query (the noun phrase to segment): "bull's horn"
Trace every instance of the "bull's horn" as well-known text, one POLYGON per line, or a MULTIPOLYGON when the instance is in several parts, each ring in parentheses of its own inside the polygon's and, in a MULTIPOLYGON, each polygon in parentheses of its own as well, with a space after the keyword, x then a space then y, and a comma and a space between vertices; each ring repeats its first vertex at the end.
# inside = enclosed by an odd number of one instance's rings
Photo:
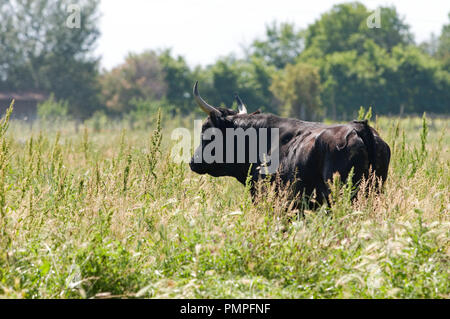
POLYGON ((214 107, 210 105, 203 100, 199 94, 198 89, 198 81, 196 81, 193 90, 194 97, 197 103, 201 108, 204 111, 209 115, 211 115, 211 113, 220 114, 220 111, 219 111, 214 107))
POLYGON ((237 94, 235 94, 235 98, 238 106, 239 114, 246 114, 248 113, 245 105, 237 94))

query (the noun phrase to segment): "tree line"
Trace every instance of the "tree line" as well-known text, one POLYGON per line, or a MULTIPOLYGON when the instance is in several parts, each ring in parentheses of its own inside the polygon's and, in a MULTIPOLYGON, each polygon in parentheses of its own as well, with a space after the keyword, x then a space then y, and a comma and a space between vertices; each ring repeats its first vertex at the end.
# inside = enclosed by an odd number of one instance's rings
POLYGON ((14 0, 0 3, 0 91, 37 91, 52 94, 49 108, 50 112, 62 112, 75 118, 85 119, 98 111, 114 116, 160 107, 172 115, 197 112, 192 103, 192 86, 195 80, 200 80, 202 93, 211 104, 231 106, 234 93, 238 92, 249 108, 310 120, 323 118, 346 119, 353 117, 360 106, 371 107, 376 114, 405 114, 426 112, 449 114, 450 88, 450 23, 443 26, 441 34, 424 43, 416 44, 410 29, 394 7, 379 7, 381 28, 369 28, 366 21, 372 12, 360 2, 354 2, 335 5, 304 30, 293 24, 274 22, 266 26, 265 37, 255 40, 244 49, 244 58, 238 58, 233 54, 217 59, 213 65, 190 67, 183 56, 175 56, 170 49, 153 49, 140 53, 130 53, 123 63, 108 71, 100 70, 100 60, 92 54, 99 36, 99 1, 85 0, 78 1, 83 23, 82 29, 64 27, 69 1, 35 0, 14 0), (61 108, 50 107, 59 100, 61 108))

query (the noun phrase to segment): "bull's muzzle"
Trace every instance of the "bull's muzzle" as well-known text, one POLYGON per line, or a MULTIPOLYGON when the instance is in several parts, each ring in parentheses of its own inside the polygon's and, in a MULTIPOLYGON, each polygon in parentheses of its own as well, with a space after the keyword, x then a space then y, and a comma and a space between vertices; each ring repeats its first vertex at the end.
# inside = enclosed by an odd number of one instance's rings
POLYGON ((206 173, 206 169, 204 163, 201 162, 200 157, 198 154, 194 154, 194 156, 192 157, 190 162, 189 165, 192 171, 198 174, 204 174, 206 173))

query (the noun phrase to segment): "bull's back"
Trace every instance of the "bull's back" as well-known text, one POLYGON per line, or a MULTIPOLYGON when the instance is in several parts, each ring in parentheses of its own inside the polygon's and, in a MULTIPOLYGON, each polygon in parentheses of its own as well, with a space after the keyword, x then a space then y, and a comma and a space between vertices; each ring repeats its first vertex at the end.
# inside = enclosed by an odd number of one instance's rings
POLYGON ((279 171, 283 180, 291 182, 295 181, 297 191, 310 195, 315 190, 318 195, 322 194, 322 198, 327 199, 329 194, 329 181, 333 179, 333 175, 338 173, 342 181, 346 180, 352 168, 354 169, 353 181, 354 185, 364 177, 368 178, 371 166, 377 177, 381 177, 384 182, 387 177, 388 168, 390 157, 390 150, 388 145, 384 142, 376 131, 368 125, 367 121, 354 121, 348 124, 328 125, 321 123, 312 123, 300 121, 288 122, 287 129, 280 128, 281 136, 280 154, 281 158, 279 171))

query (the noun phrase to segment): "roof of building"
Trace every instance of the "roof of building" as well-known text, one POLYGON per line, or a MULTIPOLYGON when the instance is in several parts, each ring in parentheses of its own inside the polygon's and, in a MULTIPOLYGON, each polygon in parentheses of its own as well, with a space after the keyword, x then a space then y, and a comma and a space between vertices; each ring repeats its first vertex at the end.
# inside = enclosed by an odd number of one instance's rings
POLYGON ((13 99, 17 101, 44 101, 47 97, 45 94, 33 92, 0 92, 0 100, 11 100, 13 99))

